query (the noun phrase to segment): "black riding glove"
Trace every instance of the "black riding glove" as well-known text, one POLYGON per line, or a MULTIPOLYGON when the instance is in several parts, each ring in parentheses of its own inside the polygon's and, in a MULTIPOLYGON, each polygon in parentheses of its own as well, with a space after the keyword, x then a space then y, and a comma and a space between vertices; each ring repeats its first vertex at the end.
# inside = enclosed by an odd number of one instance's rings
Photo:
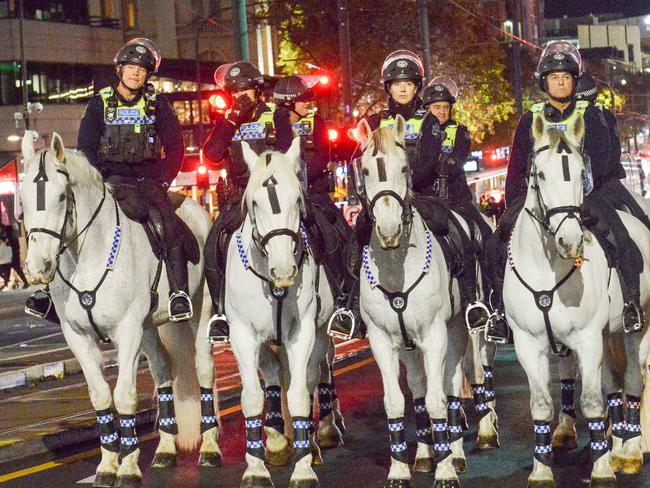
POLYGON ((247 95, 242 95, 234 100, 233 106, 227 118, 233 124, 238 127, 250 119, 255 109, 256 105, 247 95))

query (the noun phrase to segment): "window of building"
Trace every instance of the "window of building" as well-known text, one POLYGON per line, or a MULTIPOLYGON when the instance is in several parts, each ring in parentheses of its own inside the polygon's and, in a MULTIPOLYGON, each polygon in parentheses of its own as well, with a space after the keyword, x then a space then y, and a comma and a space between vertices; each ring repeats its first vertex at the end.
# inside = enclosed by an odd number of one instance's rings
MULTIPOLYGON (((88 7, 87 2, 62 0, 23 0, 24 10, 24 17, 27 19, 68 23, 87 24, 89 20, 88 7)), ((17 18, 20 14, 16 0, 0 0, 0 18, 17 18)))
POLYGON ((101 13, 103 18, 115 18, 113 6, 113 1, 111 0, 101 0, 101 13))
POLYGON ((125 12, 124 18, 125 16, 126 27, 129 29, 135 29, 137 26, 137 6, 135 0, 126 0, 124 12, 125 12))

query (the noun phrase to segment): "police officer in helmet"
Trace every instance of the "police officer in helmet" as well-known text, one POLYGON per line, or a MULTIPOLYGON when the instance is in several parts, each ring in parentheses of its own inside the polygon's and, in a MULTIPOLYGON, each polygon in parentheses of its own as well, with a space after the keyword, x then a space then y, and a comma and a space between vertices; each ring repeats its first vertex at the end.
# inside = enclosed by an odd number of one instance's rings
MULTIPOLYGON (((527 187, 526 183, 529 161, 532 156, 534 142, 531 127, 535 118, 539 117, 549 126, 569 131, 580 117, 584 120, 585 130, 582 146, 592 174, 585 189, 583 220, 587 220, 584 214, 590 215, 604 222, 609 228, 608 240, 615 241, 617 269, 621 277, 625 305, 623 310, 624 328, 628 333, 643 329, 645 322, 639 303, 639 277, 643 263, 639 250, 630 237, 615 209, 627 191, 620 183, 621 169, 620 160, 611 157, 609 144, 610 136, 604 115, 599 109, 586 101, 575 99, 576 87, 582 71, 582 62, 579 51, 567 41, 553 41, 543 51, 536 72, 541 90, 547 94, 547 101, 533 106, 532 110, 522 115, 515 132, 510 158, 506 183, 506 201, 508 208, 501 220, 499 227, 488 243, 488 254, 490 262, 492 283, 497 291, 501 289, 506 261, 507 241, 523 206, 527 187)), ((509 332, 503 313, 503 306, 501 302, 488 321, 486 337, 495 342, 506 342, 509 332)))
POLYGON ((218 119, 203 147, 203 155, 219 167, 227 169, 227 182, 232 188, 211 230, 205 245, 205 273, 215 312, 209 323, 208 330, 209 340, 213 343, 229 343, 229 324, 224 312, 226 251, 231 235, 243 223, 242 198, 250 175, 242 153, 242 142, 246 141, 256 153, 276 149, 276 114, 275 106, 262 100, 264 79, 260 71, 248 61, 238 61, 233 63, 221 65, 215 72, 215 83, 232 97, 232 105, 223 118, 218 119))
MULTIPOLYGON (((118 84, 100 89, 100 93, 89 101, 80 124, 78 139, 78 149, 83 152, 91 164, 99 170, 127 217, 149 225, 156 233, 165 260, 170 286, 168 309, 171 320, 176 322, 190 319, 193 313, 188 291, 186 259, 181 240, 176 239, 178 229, 185 225, 177 216, 166 192, 181 167, 184 153, 182 135, 179 122, 169 103, 157 94, 148 80, 157 71, 161 61, 160 49, 150 39, 138 38, 126 43, 116 54, 114 61, 118 84)), ((42 303, 27 303, 28 309, 32 305, 38 309, 42 303)))
MULTIPOLYGON (((428 150, 430 145, 422 145, 420 163, 414 170, 413 177, 414 190, 421 193, 433 194, 442 199, 448 200, 451 208, 457 212, 471 225, 477 225, 480 230, 482 242, 486 242, 492 234, 492 230, 473 203, 473 198, 466 179, 463 166, 470 153, 471 142, 467 127, 455 121, 452 117, 453 106, 458 96, 458 87, 452 78, 440 76, 433 79, 424 90, 422 105, 430 111, 426 118, 435 118, 440 125, 443 136, 441 151, 431 156, 428 150)), ((468 326, 473 330, 477 330, 485 326, 490 312, 486 305, 477 299, 476 254, 475 245, 468 239, 464 239, 464 270, 459 279, 465 282, 460 291, 465 295, 462 299, 468 326)), ((487 264, 481 259, 484 272, 483 281, 483 289, 487 292, 489 288, 487 281, 487 264)), ((428 120, 425 120, 424 134, 430 132, 426 129, 428 120)))

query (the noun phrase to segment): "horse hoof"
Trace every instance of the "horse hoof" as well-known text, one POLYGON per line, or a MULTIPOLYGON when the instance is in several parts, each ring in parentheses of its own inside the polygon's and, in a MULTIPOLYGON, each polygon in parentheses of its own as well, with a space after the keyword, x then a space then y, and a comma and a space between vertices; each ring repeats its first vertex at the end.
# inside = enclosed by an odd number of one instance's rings
POLYGON ((177 462, 177 458, 175 453, 156 453, 152 462, 151 467, 157 469, 163 469, 172 467, 176 466, 177 462))
POLYGON ((138 488, 142 486, 142 478, 138 476, 130 475, 120 476, 117 482, 117 486, 120 488, 138 488))
POLYGON ((254 476, 242 479, 240 486, 240 488, 275 488, 270 478, 254 476))
POLYGON ((617 484, 616 477, 612 478, 592 478, 590 484, 590 488, 616 488, 617 484))
POLYGON ((452 464, 458 474, 467 472, 467 463, 465 458, 453 458, 452 460, 452 464))
POLYGON ((420 458, 415 460, 414 467, 415 472, 427 473, 434 472, 436 467, 435 462, 433 458, 420 458))
POLYGON ((555 488, 555 482, 552 480, 529 480, 527 484, 527 488, 555 488))
POLYGON ((575 436, 554 436, 551 444, 553 449, 566 450, 574 450, 578 448, 575 436))
POLYGON ((624 461, 623 459, 618 456, 614 455, 612 455, 610 459, 610 465, 614 471, 615 472, 621 472, 624 461))
POLYGON ((387 484, 386 483, 385 488, 411 488, 411 480, 407 479, 388 479, 387 484))
POLYGON ((460 488, 460 481, 457 479, 453 480, 435 480, 433 487, 434 488, 460 488))
POLYGON ((289 484, 289 488, 320 488, 319 481, 316 479, 302 479, 300 480, 291 480, 289 484))
POLYGON ((311 451, 312 457, 312 466, 319 466, 324 464, 324 462, 320 452, 320 449, 312 449, 312 453, 311 451))
POLYGON ((198 463, 198 467, 203 468, 214 468, 223 466, 223 462, 221 454, 217 452, 201 452, 199 458, 198 463))
POLYGON ((628 475, 633 475, 640 474, 643 469, 643 458, 632 458, 628 459, 622 459, 621 473, 628 475))
POLYGON ((275 451, 267 450, 267 460, 270 465, 276 467, 289 465, 293 456, 293 449, 290 444, 287 444, 285 448, 280 450, 275 451))
POLYGON ((319 445, 321 449, 332 449, 340 447, 344 445, 344 442, 341 433, 335 425, 319 432, 319 445))
POLYGON ((116 484, 117 477, 116 473, 111 473, 101 472, 96 474, 95 480, 93 483, 93 488, 111 488, 116 484))
POLYGON ((479 436, 477 445, 478 449, 482 450, 495 449, 500 447, 500 443, 499 440, 498 435, 494 435, 484 436, 479 436))

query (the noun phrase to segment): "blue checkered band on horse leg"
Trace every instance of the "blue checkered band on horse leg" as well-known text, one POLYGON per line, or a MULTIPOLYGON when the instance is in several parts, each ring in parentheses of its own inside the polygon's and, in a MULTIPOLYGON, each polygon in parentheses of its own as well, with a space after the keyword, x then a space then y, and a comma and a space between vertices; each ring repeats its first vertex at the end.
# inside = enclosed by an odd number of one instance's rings
POLYGON ((172 386, 164 387, 158 388, 158 430, 173 435, 178 435, 178 428, 175 416, 174 399, 172 386))
POLYGON ((395 460, 404 463, 408 463, 407 450, 407 444, 405 440, 404 423, 404 417, 399 418, 388 419, 388 425, 391 453, 391 457, 395 460))
POLYGON ((550 467, 552 463, 551 431, 550 422, 544 421, 534 421, 535 447, 535 453, 534 457, 541 463, 550 467))
POLYGON ((627 432, 627 426, 625 418, 625 408, 623 400, 623 396, 621 392, 616 392, 608 395, 607 400, 609 419, 612 429, 612 435, 621 439, 625 439, 627 432))
POLYGON ((446 419, 431 419, 434 442, 433 446, 434 452, 434 459, 436 463, 440 463, 449 456, 451 452, 449 443, 448 426, 446 419))
POLYGON ((261 416, 256 416, 254 417, 247 417, 245 421, 247 448, 247 453, 259 459, 264 460, 264 446, 262 438, 262 421, 261 416))
POLYGON ((293 443, 294 451, 294 462, 297 462, 304 457, 311 454, 311 447, 309 430, 312 423, 311 419, 307 417, 293 417, 293 425, 294 439, 293 443))
POLYGON ((641 398, 636 396, 626 395, 627 404, 626 415, 626 441, 633 438, 641 435, 641 427, 640 412, 641 398))
POLYGON ((447 397, 448 411, 448 423, 449 441, 452 443, 462 438, 463 427, 462 426, 462 417, 461 410, 462 406, 460 397, 449 396, 447 397))
POLYGON ((575 379, 562 379, 560 383, 561 395, 561 410, 563 413, 572 417, 575 419, 576 415, 574 395, 574 391, 575 379))
POLYGON ((115 426, 114 417, 111 409, 104 409, 106 410, 96 411, 97 422, 99 430, 101 447, 111 452, 115 453, 119 452, 119 435, 115 426))
POLYGON ((134 415, 120 415, 120 456, 124 457, 134 452, 138 449, 138 440, 136 430, 136 421, 134 415))
POLYGON ((433 437, 430 418, 426 409, 424 398, 417 398, 413 400, 416 423, 416 431, 418 442, 428 445, 433 445, 433 437))
POLYGON ((327 418, 332 412, 332 391, 330 383, 320 383, 318 386, 319 417, 320 422, 321 421, 327 418))
POLYGON ((213 391, 211 388, 206 388, 200 387, 201 409, 201 434, 211 429, 217 427, 217 419, 215 411, 213 391))
POLYGON ((282 434, 284 434, 284 429, 285 425, 281 409, 281 388, 278 386, 269 386, 265 388, 265 394, 267 410, 265 417, 265 427, 272 428, 282 434))
POLYGON ((605 422, 605 418, 594 418, 590 419, 587 419, 590 432, 591 461, 594 462, 608 452, 608 443, 606 439, 605 422))

